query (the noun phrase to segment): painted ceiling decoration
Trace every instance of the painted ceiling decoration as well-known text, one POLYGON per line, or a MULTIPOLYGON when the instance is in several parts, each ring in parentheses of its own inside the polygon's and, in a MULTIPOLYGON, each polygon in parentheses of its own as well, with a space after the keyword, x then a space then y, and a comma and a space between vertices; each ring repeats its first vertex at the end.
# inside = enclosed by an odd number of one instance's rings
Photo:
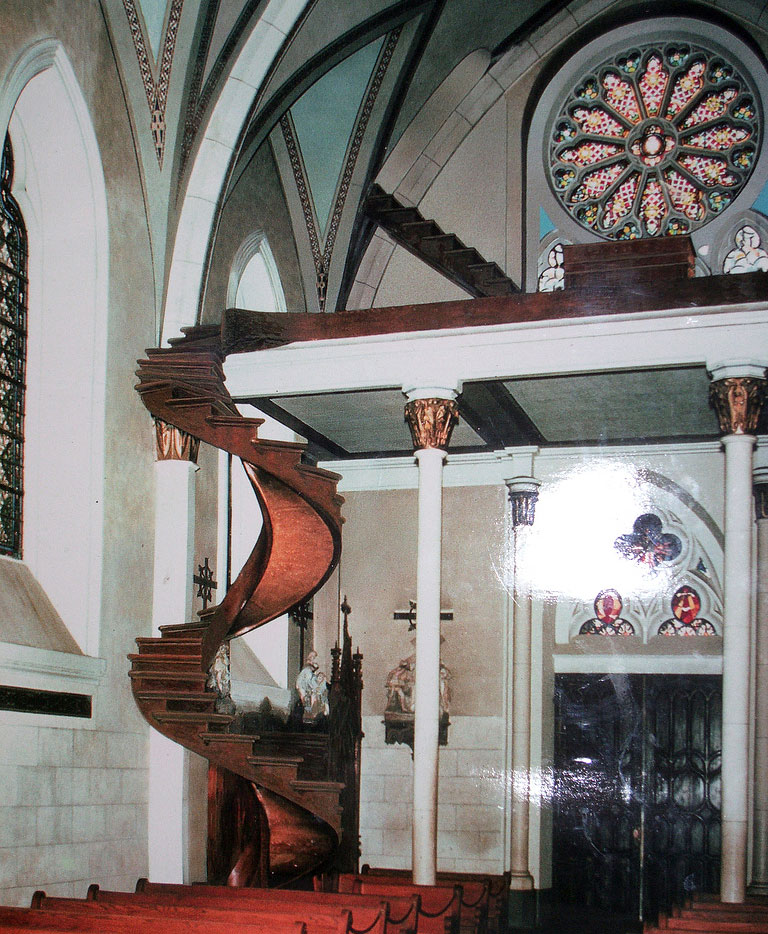
POLYGON ((144 26, 134 0, 122 0, 128 20, 150 112, 150 127, 159 167, 162 168, 166 139, 165 113, 177 33, 184 0, 170 0, 170 9, 168 13, 164 39, 160 51, 160 38, 157 34, 157 25, 160 9, 164 15, 160 17, 161 29, 166 7, 158 0, 154 3, 149 0, 139 0, 144 20, 144 26), (145 27, 147 32, 153 57, 148 54, 145 38, 145 27))
POLYGON ((760 148, 762 129, 755 93, 735 66, 723 56, 687 42, 630 49, 604 62, 578 81, 553 121, 549 135, 549 180, 558 200, 580 225, 604 238, 618 240, 688 233, 701 227, 731 204, 749 179, 760 148))
POLYGON ((400 26, 388 35, 368 44, 330 70, 303 95, 282 118, 280 122, 301 204, 316 273, 316 289, 320 310, 324 311, 330 263, 342 213, 365 132, 377 97, 401 32, 400 26))

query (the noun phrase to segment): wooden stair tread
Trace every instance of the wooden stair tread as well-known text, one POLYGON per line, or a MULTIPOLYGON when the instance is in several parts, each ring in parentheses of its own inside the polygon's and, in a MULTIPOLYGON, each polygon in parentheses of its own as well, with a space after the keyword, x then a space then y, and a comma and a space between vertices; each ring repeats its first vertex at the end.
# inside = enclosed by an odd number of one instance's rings
POLYGON ((278 755, 274 755, 255 753, 247 758, 251 764, 258 766, 276 766, 280 767, 285 766, 297 766, 303 764, 304 760, 304 756, 278 755))
POLYGON ((213 692, 196 692, 174 691, 159 689, 138 689, 135 696, 140 699, 153 700, 185 701, 194 702, 215 702, 218 696, 213 692))
POLYGON ((201 670, 197 671, 191 670, 187 671, 171 670, 162 670, 144 669, 142 670, 132 670, 128 673, 130 678, 134 680, 159 681, 169 681, 173 680, 184 681, 197 681, 204 683, 207 679, 207 674, 201 670))
POLYGON ((258 735, 252 735, 237 733, 222 733, 204 732, 200 734, 200 738, 205 744, 214 743, 227 742, 235 744, 251 744, 259 739, 258 735))
POLYGON ((211 723, 226 724, 231 723, 234 718, 232 715, 201 711, 158 711, 151 715, 159 722, 199 723, 201 724, 211 723))
POLYGON ((331 791, 338 792, 342 791, 345 787, 344 783, 328 780, 295 779, 291 782, 292 786, 298 790, 309 792, 314 791, 331 791))

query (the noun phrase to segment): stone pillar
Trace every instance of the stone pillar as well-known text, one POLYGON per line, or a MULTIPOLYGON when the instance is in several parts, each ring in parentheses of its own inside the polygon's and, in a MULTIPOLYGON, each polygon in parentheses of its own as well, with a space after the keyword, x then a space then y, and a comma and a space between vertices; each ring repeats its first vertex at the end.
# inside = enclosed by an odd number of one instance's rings
POLYGON ((750 635, 751 607, 752 467, 754 435, 765 395, 765 368, 757 365, 724 365, 711 368, 710 402, 717 412, 725 451, 725 511, 723 660, 722 809, 721 899, 725 902, 742 902, 746 896, 749 739, 749 695, 751 651, 750 635))
POLYGON ((508 620, 512 633, 511 714, 511 766, 510 889, 516 891, 530 891, 533 887, 533 878, 530 871, 528 855, 529 843, 531 675, 531 597, 529 583, 522 578, 519 572, 521 548, 525 530, 533 525, 540 482, 532 477, 515 477, 507 481, 510 510, 510 523, 514 537, 512 557, 513 565, 513 585, 508 620))
POLYGON ((412 840, 413 881, 417 884, 434 884, 436 879, 440 657, 441 538, 442 532, 442 471, 450 436, 458 417, 455 390, 408 391, 405 416, 411 430, 419 472, 417 569, 417 611, 414 746, 412 840))
MULTIPOLYGON (((155 419, 156 452, 155 479, 155 539, 153 605, 154 636, 160 635, 159 626, 188 622, 191 618, 193 589, 191 583, 194 549, 194 478, 199 442, 181 430, 155 419)), ((184 883, 185 850, 184 795, 185 749, 153 729, 150 733, 148 832, 149 877, 152 881, 184 883)))
POLYGON ((757 572, 755 652, 756 668, 755 679, 756 689, 755 712, 754 789, 752 875, 749 893, 755 895, 768 895, 768 467, 759 467, 754 472, 754 491, 757 528, 757 572))

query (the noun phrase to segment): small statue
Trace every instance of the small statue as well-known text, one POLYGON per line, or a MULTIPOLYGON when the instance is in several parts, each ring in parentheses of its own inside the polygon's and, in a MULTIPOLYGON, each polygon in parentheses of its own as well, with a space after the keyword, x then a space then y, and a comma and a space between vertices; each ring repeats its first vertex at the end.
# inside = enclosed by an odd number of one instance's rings
MULTIPOLYGON (((415 704, 416 658, 415 653, 400 661, 398 666, 388 673, 386 681, 387 697, 386 712, 397 713, 414 713, 415 704)), ((451 693, 449 682, 452 677, 450 669, 441 662, 439 675, 440 709, 441 716, 450 712, 451 693)))
POLYGON ((414 713, 414 700, 413 691, 415 684, 415 653, 404 659, 401 659, 396 668, 389 672, 386 679, 387 699, 386 712, 414 713))
POLYGON ((329 709, 327 675, 319 670, 318 654, 313 650, 308 653, 305 665, 298 674, 296 681, 296 687, 303 710, 303 719, 308 720, 313 720, 322 715, 328 716, 329 709))

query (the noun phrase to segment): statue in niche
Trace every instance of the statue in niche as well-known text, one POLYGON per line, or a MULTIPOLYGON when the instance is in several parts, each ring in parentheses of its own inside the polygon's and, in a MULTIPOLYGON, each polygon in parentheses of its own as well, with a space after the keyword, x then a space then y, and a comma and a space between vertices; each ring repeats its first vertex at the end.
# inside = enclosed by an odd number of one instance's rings
MULTIPOLYGON (((387 700, 384 715, 386 743, 403 742, 413 747, 413 727, 415 707, 416 665, 416 652, 400 660, 397 666, 388 673, 385 684, 387 692, 387 700)), ((450 669, 441 662, 439 679, 440 705, 440 717, 439 740, 441 745, 447 744, 447 730, 449 723, 451 696, 450 683, 452 676, 450 669)))
POLYGON ((327 717, 329 713, 328 687, 327 678, 324 672, 320 671, 317 652, 312 649, 307 656, 306 663, 297 676, 296 687, 303 710, 303 720, 312 722, 321 716, 327 717))

